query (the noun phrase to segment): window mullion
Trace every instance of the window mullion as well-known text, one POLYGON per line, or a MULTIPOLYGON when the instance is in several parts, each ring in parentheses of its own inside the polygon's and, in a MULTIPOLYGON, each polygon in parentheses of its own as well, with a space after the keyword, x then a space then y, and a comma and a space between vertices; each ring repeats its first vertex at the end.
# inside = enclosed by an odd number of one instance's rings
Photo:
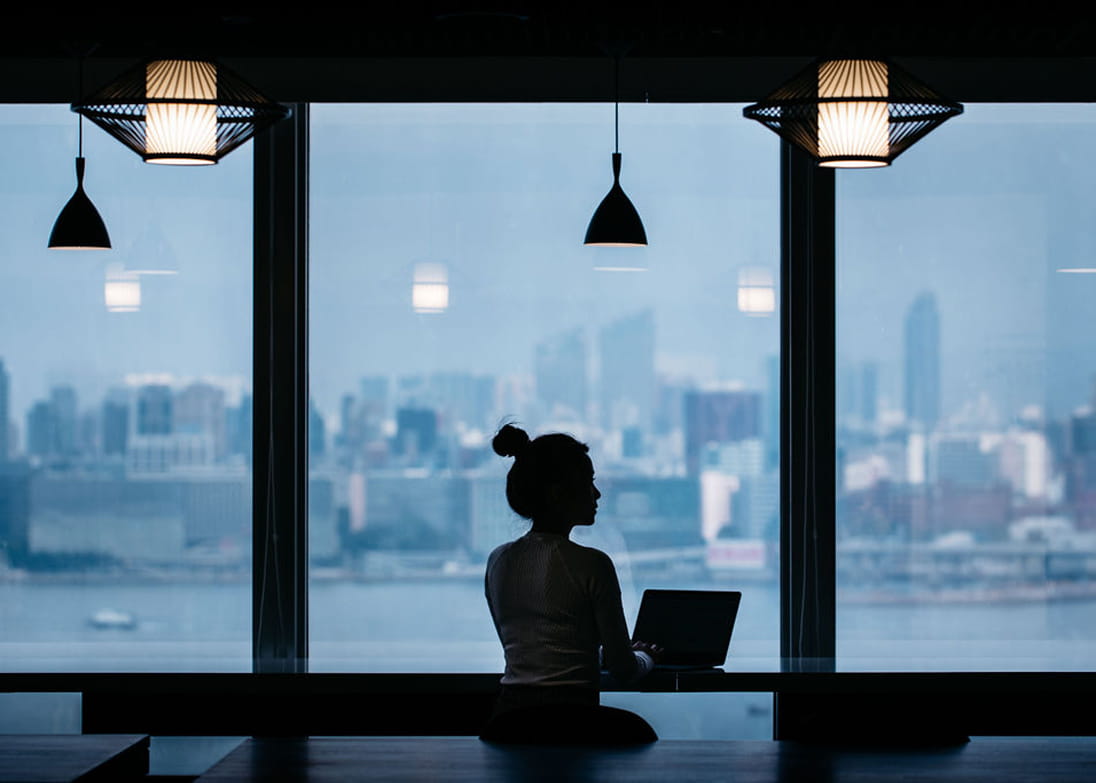
POLYGON ((307 670, 308 569, 307 523, 308 367, 308 105, 296 104, 290 117, 255 139, 254 292, 253 575, 253 660, 255 672, 307 670))
POLYGON ((781 148, 782 297, 781 312, 781 654, 787 668, 816 667, 821 659, 832 661, 835 653, 835 446, 835 281, 834 172, 817 166, 811 157, 783 141, 781 148))

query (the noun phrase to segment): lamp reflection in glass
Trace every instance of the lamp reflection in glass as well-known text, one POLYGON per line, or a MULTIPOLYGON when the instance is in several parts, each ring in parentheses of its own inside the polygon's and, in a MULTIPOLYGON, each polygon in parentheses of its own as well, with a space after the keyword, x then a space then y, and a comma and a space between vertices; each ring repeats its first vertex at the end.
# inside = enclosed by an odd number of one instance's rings
POLYGON ((138 275, 125 269, 120 265, 112 265, 107 269, 104 290, 104 297, 106 308, 109 312, 136 312, 140 310, 141 304, 141 289, 138 275))
POLYGON ((627 272, 632 273, 648 271, 647 248, 622 250, 617 247, 609 246, 595 246, 593 253, 593 270, 600 272, 627 272))
POLYGON ((210 62, 191 60, 155 60, 146 65, 146 91, 148 103, 146 123, 145 160, 150 163, 177 165, 209 165, 217 162, 217 75, 216 66, 210 62))
POLYGON ((765 268, 746 268, 739 270, 737 300, 739 310, 748 316, 759 317, 766 317, 773 314, 776 308, 776 296, 772 274, 765 268))
POLYGON ((154 225, 146 227, 124 256, 126 271, 139 275, 177 275, 179 271, 178 259, 161 230, 154 225))
POLYGON ((415 313, 440 313, 445 312, 449 305, 449 290, 447 270, 443 264, 437 263, 423 263, 415 265, 412 290, 412 303, 415 313))
POLYGON ((888 89, 887 85, 888 67, 885 62, 869 60, 832 60, 824 63, 818 68, 818 154, 820 166, 838 168, 866 168, 887 166, 889 157, 889 115, 887 101, 888 89), (841 98, 856 98, 851 101, 833 100, 841 98), (881 101, 864 100, 877 96, 881 101))

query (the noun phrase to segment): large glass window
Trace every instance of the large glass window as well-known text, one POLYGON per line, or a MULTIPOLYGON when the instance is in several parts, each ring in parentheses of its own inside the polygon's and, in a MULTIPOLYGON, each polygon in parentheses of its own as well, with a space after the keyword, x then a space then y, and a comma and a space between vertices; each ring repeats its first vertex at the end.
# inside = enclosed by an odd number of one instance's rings
POLYGON ((487 553, 528 528, 507 506, 503 487, 510 462, 493 455, 489 441, 503 421, 513 420, 533 434, 563 430, 590 444, 602 498, 596 526, 574 537, 611 554, 621 579, 626 613, 632 623, 643 588, 677 586, 740 589, 745 593, 727 667, 774 667, 778 649, 778 320, 779 214, 776 138, 742 122, 738 106, 621 105, 622 184, 644 220, 649 248, 593 248, 582 245, 587 223, 612 181, 613 107, 609 105, 319 105, 312 107, 311 151, 311 528, 310 647, 312 671, 502 671, 502 651, 482 595, 487 553))
POLYGON ((0 206, 5 223, 0 284, 0 667, 11 670, 250 670, 251 237, 252 155, 243 149, 213 167, 150 166, 96 128, 85 123, 86 191, 107 225, 114 249, 103 251, 46 250, 52 224, 75 188, 77 117, 65 106, 6 106, 1 109, 0 206))
POLYGON ((885 171, 839 173, 838 194, 838 649, 847 664, 880 662, 889 668, 1064 669, 1091 668, 1096 637, 1090 618, 1096 607, 1096 413, 1096 355, 1091 300, 1096 294, 1092 135, 1096 128, 1096 111, 1088 105, 970 105, 964 115, 939 129, 885 171))

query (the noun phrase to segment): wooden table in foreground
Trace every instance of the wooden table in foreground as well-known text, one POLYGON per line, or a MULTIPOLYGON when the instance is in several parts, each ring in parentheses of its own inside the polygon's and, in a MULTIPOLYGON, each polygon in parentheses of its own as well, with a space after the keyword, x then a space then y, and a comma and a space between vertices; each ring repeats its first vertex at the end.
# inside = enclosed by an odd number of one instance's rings
POLYGON ((144 735, 105 734, 101 735, 0 735, 0 783, 59 783, 99 781, 117 783, 142 780, 149 771, 149 737, 144 735))
POLYGON ((634 783, 676 781, 750 781, 756 783, 826 780, 874 781, 900 778, 905 783, 937 781, 993 781, 997 783, 1091 783, 1096 761, 1096 738, 978 739, 961 746, 921 749, 857 749, 772 741, 661 741, 646 746, 618 749, 570 747, 493 746, 472 738, 403 737, 373 738, 250 739, 197 780, 201 783, 245 783, 249 781, 290 780, 318 783, 361 781, 597 781, 634 783))

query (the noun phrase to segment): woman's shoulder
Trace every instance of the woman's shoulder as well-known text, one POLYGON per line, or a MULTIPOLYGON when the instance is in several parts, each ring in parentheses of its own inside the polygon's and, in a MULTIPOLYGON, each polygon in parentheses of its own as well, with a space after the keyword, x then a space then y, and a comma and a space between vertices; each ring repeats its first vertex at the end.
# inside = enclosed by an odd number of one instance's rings
POLYGON ((497 546, 491 551, 488 557, 488 561, 489 563, 504 555, 516 542, 514 541, 508 541, 497 546))
POLYGON ((580 544, 573 541, 566 540, 566 549, 572 556, 599 568, 613 568, 612 561, 608 554, 597 548, 580 544))

